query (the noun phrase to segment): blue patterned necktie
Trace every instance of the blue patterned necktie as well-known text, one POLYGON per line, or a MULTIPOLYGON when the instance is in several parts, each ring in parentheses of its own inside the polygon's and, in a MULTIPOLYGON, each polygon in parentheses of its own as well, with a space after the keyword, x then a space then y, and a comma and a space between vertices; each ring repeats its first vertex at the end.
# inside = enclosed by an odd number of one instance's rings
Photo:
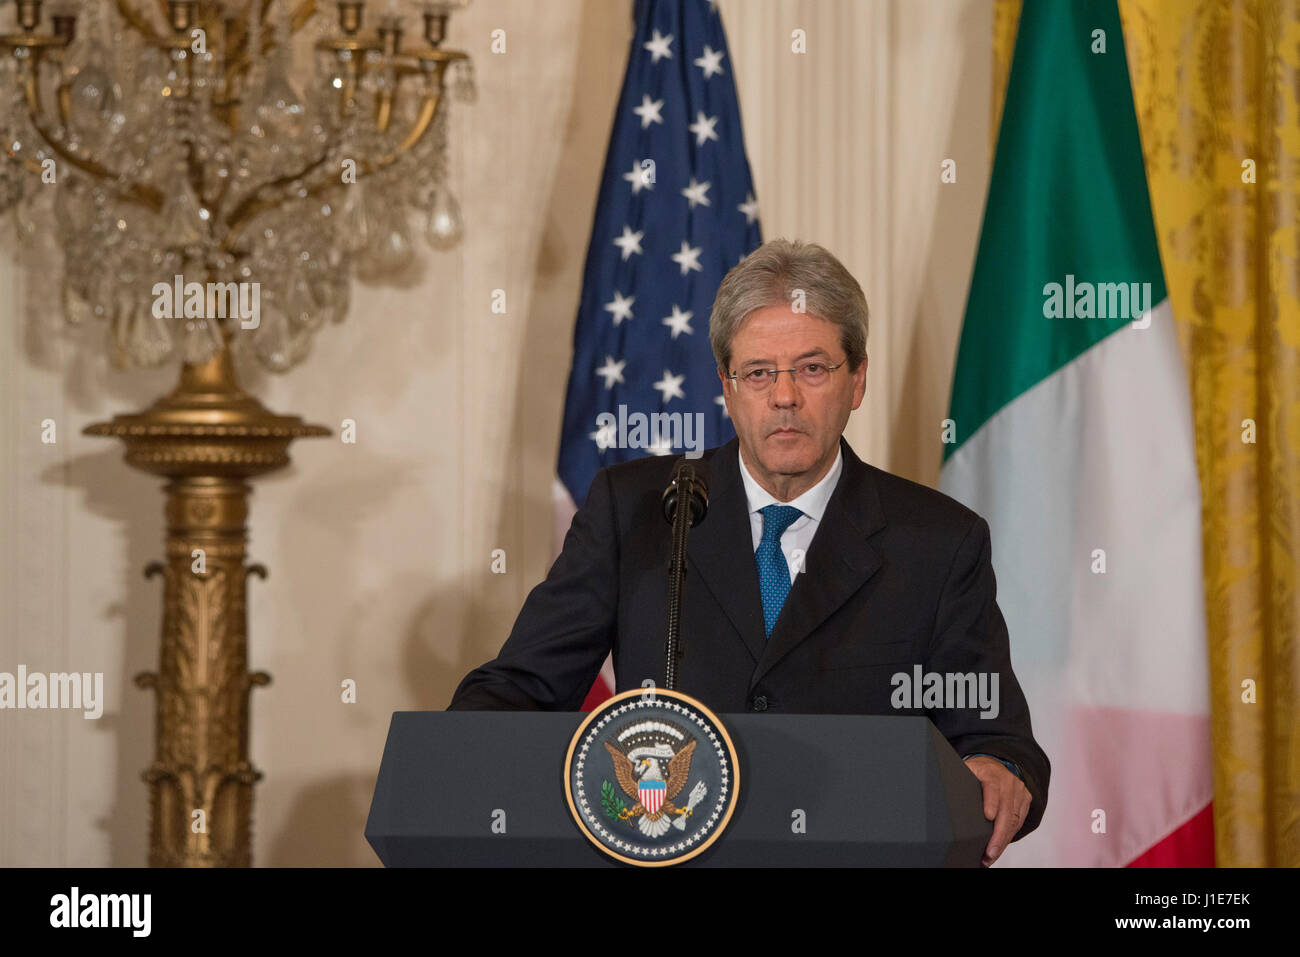
POLYGON ((771 504, 759 510, 763 517, 762 537, 755 554, 758 569, 766 632, 769 637, 791 587, 790 570, 780 544, 781 537, 785 530, 803 514, 799 509, 792 506, 771 504))

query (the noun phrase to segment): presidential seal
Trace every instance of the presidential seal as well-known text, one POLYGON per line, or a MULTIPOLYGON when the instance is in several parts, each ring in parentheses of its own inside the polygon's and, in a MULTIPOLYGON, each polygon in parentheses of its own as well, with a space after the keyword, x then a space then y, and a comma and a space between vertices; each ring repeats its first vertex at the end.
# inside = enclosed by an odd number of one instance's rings
POLYGON ((739 772, 734 745, 717 717, 700 702, 680 692, 651 688, 620 693, 589 714, 574 735, 566 757, 564 785, 567 802, 582 833, 610 857, 639 866, 662 866, 682 862, 701 853, 717 839, 731 818, 738 792, 739 772))

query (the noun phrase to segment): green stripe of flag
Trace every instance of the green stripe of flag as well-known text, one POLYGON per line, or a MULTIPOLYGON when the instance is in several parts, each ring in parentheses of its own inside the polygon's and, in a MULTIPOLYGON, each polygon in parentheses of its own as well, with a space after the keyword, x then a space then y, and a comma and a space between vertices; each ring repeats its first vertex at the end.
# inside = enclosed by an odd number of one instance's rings
POLYGON ((1150 283, 1150 306, 1166 298, 1116 0, 1026 0, 1021 17, 981 236, 960 343, 950 407, 957 441, 945 445, 945 460, 1002 407, 1132 319, 1128 314, 1095 318, 1047 318, 1044 313, 1046 283, 1066 284, 1069 275, 1078 283, 1150 283), (1098 30, 1103 31, 1105 52, 1093 52, 1099 41, 1098 30))

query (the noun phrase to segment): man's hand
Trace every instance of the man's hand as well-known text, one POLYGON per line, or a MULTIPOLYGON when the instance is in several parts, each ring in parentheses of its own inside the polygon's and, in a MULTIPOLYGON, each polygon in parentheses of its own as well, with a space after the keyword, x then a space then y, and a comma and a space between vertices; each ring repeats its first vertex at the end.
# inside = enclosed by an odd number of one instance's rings
POLYGON ((1025 821, 1033 797, 1024 783, 996 759, 984 755, 967 758, 965 763, 981 782, 983 795, 983 809, 986 819, 994 822, 994 830, 981 862, 987 867, 997 860, 1025 821))

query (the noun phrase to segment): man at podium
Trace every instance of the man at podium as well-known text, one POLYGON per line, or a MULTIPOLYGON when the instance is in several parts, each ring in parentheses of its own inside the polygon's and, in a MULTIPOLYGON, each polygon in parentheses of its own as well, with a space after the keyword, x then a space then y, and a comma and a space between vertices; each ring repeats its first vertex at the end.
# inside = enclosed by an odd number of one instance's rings
MULTIPOLYGON (((727 410, 738 435, 693 463, 707 477, 709 510, 689 538, 676 688, 716 711, 927 715, 982 783, 985 816, 995 822, 984 863, 1039 825, 1045 805, 1051 766, 1032 734, 1028 705, 1012 668, 1007 627, 996 602, 989 527, 981 517, 945 494, 861 462, 841 434, 865 393, 868 305, 858 283, 834 256, 818 245, 773 239, 729 271, 715 296, 709 331, 727 410)), ((660 501, 681 457, 662 456, 622 463, 598 472, 546 579, 531 591, 499 656, 464 677, 448 708, 488 710, 578 710, 607 656, 612 654, 617 692, 663 681, 670 537, 660 501)))

